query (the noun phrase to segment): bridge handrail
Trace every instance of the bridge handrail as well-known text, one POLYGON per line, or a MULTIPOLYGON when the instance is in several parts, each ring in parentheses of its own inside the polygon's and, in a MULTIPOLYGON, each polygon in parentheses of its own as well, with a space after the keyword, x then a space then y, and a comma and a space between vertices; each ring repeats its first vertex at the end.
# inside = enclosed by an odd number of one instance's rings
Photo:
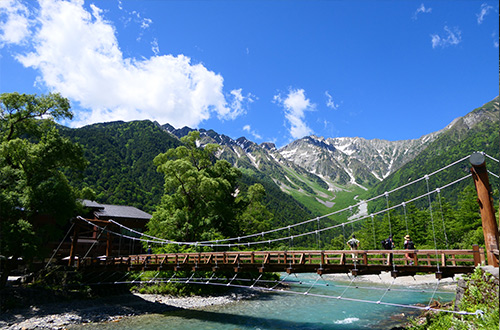
POLYGON ((285 265, 289 268, 298 266, 311 267, 325 265, 333 266, 337 265, 346 266, 355 264, 368 266, 395 265, 414 265, 426 269, 426 267, 472 267, 484 262, 485 258, 484 249, 474 245, 472 249, 447 249, 383 250, 303 250, 269 251, 235 251, 164 253, 158 254, 140 254, 127 256, 87 258, 78 259, 78 267, 113 266, 125 266, 135 268, 140 267, 144 269, 154 267, 158 269, 192 266, 196 269, 200 266, 209 267, 221 265, 238 267, 248 265, 256 267, 281 266, 285 265))
POLYGON ((288 263, 297 264, 329 264, 338 262, 342 264, 349 261, 354 262, 354 261, 366 264, 387 261, 387 256, 392 255, 393 263, 403 263, 408 260, 406 254, 413 254, 412 260, 416 263, 423 262, 429 265, 438 264, 445 266, 450 262, 454 267, 457 263, 472 263, 477 264, 478 256, 474 255, 484 253, 473 249, 465 249, 455 250, 445 249, 439 250, 425 249, 415 250, 299 250, 277 251, 241 251, 207 252, 166 253, 158 254, 142 254, 129 256, 132 264, 143 264, 147 262, 158 264, 160 260, 162 264, 215 264, 219 263, 224 264, 259 264, 271 263, 284 264, 288 263), (461 258, 457 258, 457 256, 465 256, 461 258), (400 258, 400 256, 405 256, 405 258, 400 258))

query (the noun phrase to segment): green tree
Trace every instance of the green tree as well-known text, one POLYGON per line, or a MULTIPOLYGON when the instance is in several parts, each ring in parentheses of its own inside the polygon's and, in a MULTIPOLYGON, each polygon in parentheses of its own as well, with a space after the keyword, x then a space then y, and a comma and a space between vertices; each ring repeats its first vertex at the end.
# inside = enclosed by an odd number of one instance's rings
POLYGON ((59 233, 53 224, 62 224, 70 219, 77 207, 76 195, 62 171, 66 169, 82 170, 86 165, 82 149, 65 138, 61 137, 55 125, 55 119, 72 119, 69 101, 58 94, 51 94, 42 96, 13 93, 0 94, 0 254, 5 258, 2 264, 2 276, 0 280, 0 287, 5 285, 9 272, 20 257, 29 262, 34 256, 43 256, 42 242, 52 239, 59 233), (45 218, 54 221, 41 221, 45 218))
POLYGON ((209 144, 200 149, 197 144, 200 134, 197 130, 192 132, 180 139, 183 145, 157 156, 154 161, 158 171, 164 174, 165 181, 164 192, 161 202, 148 225, 148 233, 154 236, 180 241, 188 241, 193 242, 239 236, 267 229, 273 216, 261 202, 266 192, 261 184, 256 184, 249 187, 247 191, 240 191, 239 182, 242 173, 224 160, 217 159, 215 155, 219 148, 217 144, 209 144))
POLYGON ((157 156, 154 161, 158 171, 164 174, 165 181, 164 192, 161 202, 148 225, 149 233, 155 236, 164 237, 175 240, 190 241, 208 240, 221 238, 235 233, 235 225, 236 211, 235 194, 237 186, 237 180, 241 175, 240 171, 230 165, 226 160, 216 160, 214 155, 218 148, 215 144, 206 145, 205 148, 198 148, 196 142, 199 138, 199 132, 194 131, 180 140, 185 144, 157 156))
POLYGON ((248 235, 254 233, 262 232, 270 229, 274 215, 261 203, 266 193, 264 187, 260 184, 254 184, 248 188, 247 194, 242 194, 242 197, 238 198, 238 203, 243 203, 245 207, 242 212, 238 215, 237 219, 239 232, 240 235, 248 235))

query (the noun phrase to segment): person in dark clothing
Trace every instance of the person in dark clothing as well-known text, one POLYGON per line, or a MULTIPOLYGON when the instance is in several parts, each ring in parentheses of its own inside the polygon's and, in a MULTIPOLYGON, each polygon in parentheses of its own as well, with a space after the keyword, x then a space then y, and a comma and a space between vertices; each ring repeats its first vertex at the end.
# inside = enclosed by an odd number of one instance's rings
MULTIPOLYGON (((147 253, 148 254, 152 254, 152 250, 151 246, 148 246, 147 253)), ((147 262, 145 263, 149 263, 151 259, 151 257, 149 256, 147 256, 145 261, 147 262)))
POLYGON ((386 250, 392 250, 395 246, 395 244, 393 240, 393 236, 392 235, 388 235, 390 236, 385 240, 385 242, 384 246, 386 250))
MULTIPOLYGON (((395 246, 395 242, 394 244, 392 233, 386 240, 382 241, 384 249, 387 250, 392 250, 395 246)), ((392 264, 392 260, 393 256, 392 254, 393 253, 389 254, 388 264, 392 264)), ((384 256, 385 258, 385 255, 384 256)))
MULTIPOLYGON (((414 250, 415 248, 414 242, 411 239, 409 235, 407 235, 405 236, 404 249, 409 250, 414 250)), ((406 253, 405 256, 406 260, 408 260, 410 261, 410 265, 414 265, 413 264, 414 253, 406 253)))

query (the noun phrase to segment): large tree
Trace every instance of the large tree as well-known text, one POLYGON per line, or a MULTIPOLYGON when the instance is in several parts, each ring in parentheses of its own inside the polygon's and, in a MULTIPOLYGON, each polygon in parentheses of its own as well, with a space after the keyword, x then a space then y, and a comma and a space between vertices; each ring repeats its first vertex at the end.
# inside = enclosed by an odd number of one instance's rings
POLYGON ((9 272, 19 258, 29 262, 35 256, 42 257, 47 251, 43 249, 45 242, 59 233, 56 226, 69 220, 77 208, 76 195, 63 172, 64 168, 82 170, 87 164, 81 148, 66 138, 61 137, 56 127, 55 119, 72 119, 69 101, 58 94, 51 94, 39 96, 15 93, 0 94, 0 252, 2 276, 0 280, 0 287, 5 285, 9 272))
POLYGON ((253 229, 259 229, 266 228, 267 223, 258 216, 271 213, 263 210, 260 200, 265 193, 261 185, 250 188, 248 197, 243 197, 246 192, 238 191, 238 180, 242 173, 224 160, 217 159, 215 155, 219 147, 215 144, 209 144, 201 148, 197 144, 200 135, 199 131, 194 131, 182 138, 183 145, 159 155, 155 158, 154 162, 159 172, 163 173, 165 178, 165 191, 161 202, 148 225, 149 234, 178 241, 189 241, 193 242, 220 239, 247 233, 252 227, 251 223, 258 224, 253 229), (257 209, 263 212, 256 217, 251 213, 257 209), (245 220, 243 225, 238 220, 245 220))

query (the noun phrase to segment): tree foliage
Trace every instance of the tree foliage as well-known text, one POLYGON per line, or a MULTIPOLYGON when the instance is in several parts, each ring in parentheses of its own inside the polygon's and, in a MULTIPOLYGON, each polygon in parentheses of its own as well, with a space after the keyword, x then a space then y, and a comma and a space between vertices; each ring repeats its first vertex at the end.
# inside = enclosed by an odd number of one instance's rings
POLYGON ((80 177, 68 172, 71 183, 80 190, 92 191, 96 194, 92 199, 105 204, 125 205, 134 206, 147 212, 152 213, 159 202, 163 191, 163 179, 161 174, 157 172, 153 162, 154 157, 167 150, 179 146, 180 142, 162 129, 156 122, 146 121, 120 122, 115 122, 95 124, 76 129, 60 127, 61 134, 82 145, 85 153, 85 158, 89 160, 89 165, 80 177))
MULTIPOLYGON (((72 119, 69 101, 58 94, 51 94, 42 96, 13 93, 0 94, 0 236, 0 254, 15 261, 20 257, 28 261, 35 256, 43 255, 42 243, 58 234, 55 224, 60 224, 69 220, 77 207, 76 195, 62 171, 65 167, 82 170, 86 165, 82 149, 68 139, 61 137, 55 126, 55 119, 72 119), (50 221, 39 221, 44 218, 50 221)), ((1 284, 5 283, 10 264, 7 262, 3 264, 4 270, 1 284)))
POLYGON ((159 155, 155 158, 154 162, 160 172, 164 174, 165 182, 164 187, 165 191, 161 202, 148 225, 149 234, 178 241, 188 241, 193 242, 205 240, 213 240, 231 237, 259 229, 266 229, 273 215, 260 203, 265 192, 261 184, 249 187, 248 192, 238 191, 238 180, 242 173, 224 160, 216 159, 215 154, 219 146, 211 143, 202 148, 196 147, 200 132, 194 131, 181 139, 183 145, 159 155))

